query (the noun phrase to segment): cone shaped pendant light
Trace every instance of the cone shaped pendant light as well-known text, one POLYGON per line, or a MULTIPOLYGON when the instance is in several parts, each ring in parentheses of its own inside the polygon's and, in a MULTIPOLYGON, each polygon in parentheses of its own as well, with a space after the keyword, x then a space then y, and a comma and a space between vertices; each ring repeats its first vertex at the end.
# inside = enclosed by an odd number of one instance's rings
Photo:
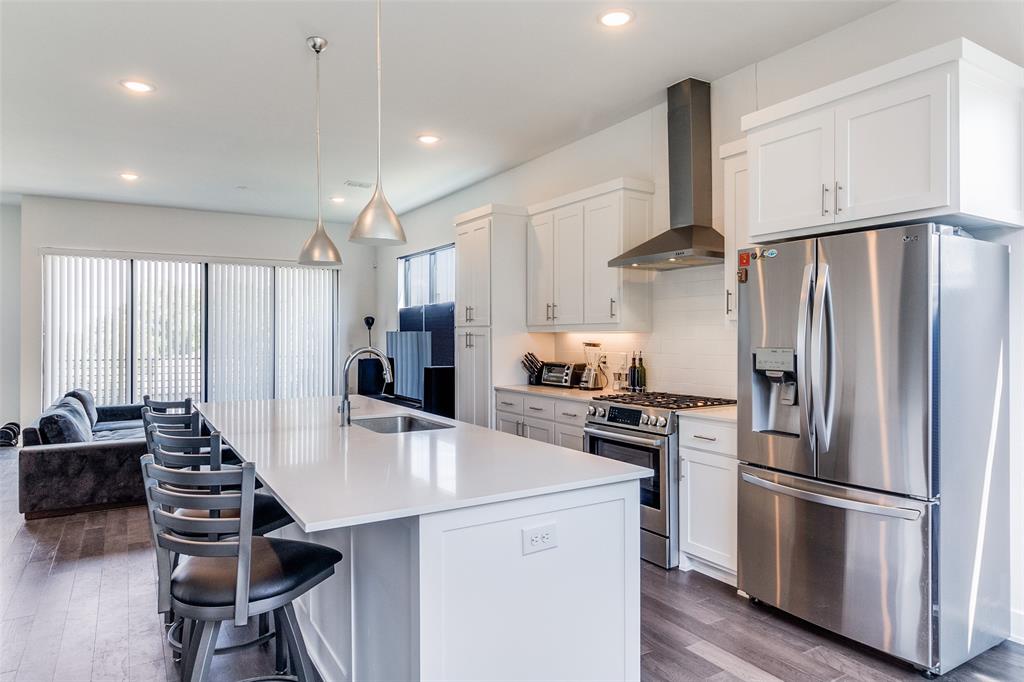
POLYGON ((341 266, 342 260, 340 252, 325 230, 322 215, 322 186, 320 152, 320 54, 328 43, 324 38, 313 36, 307 39, 307 44, 315 54, 315 136, 316 158, 316 213, 317 219, 315 229, 300 251, 298 262, 303 265, 322 266, 341 266))
POLYGON ((385 246, 402 244, 406 243, 405 232, 396 214, 385 197, 381 185, 381 35, 380 27, 381 4, 378 0, 376 17, 377 25, 376 37, 377 41, 376 59, 377 67, 377 176, 374 192, 369 202, 359 214, 351 229, 349 240, 356 243, 385 246))

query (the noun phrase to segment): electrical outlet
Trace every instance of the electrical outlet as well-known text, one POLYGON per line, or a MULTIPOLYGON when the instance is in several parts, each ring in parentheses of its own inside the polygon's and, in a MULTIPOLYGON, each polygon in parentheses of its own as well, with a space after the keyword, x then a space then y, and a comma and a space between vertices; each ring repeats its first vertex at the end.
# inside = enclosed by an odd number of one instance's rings
POLYGON ((522 529, 522 553, 525 555, 557 547, 557 528, 555 522, 522 529))

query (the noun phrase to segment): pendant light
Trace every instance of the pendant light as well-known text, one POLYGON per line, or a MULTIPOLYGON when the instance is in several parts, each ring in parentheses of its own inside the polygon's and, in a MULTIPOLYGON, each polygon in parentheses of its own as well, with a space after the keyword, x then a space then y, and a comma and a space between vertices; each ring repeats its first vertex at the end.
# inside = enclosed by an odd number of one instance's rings
POLYGON ((322 266, 338 266, 342 264, 342 258, 340 252, 325 230, 322 215, 322 190, 320 140, 320 53, 328 46, 325 38, 311 35, 306 41, 308 46, 315 54, 315 134, 316 160, 316 214, 317 218, 315 230, 303 246, 298 257, 298 262, 303 265, 322 266))
POLYGON ((377 73, 377 175, 375 189, 369 202, 360 213, 353 225, 349 237, 349 241, 364 244, 383 246, 402 244, 406 243, 405 232, 396 214, 385 197, 381 185, 381 34, 380 30, 381 2, 378 0, 376 17, 377 25, 376 35, 377 45, 376 53, 377 73))

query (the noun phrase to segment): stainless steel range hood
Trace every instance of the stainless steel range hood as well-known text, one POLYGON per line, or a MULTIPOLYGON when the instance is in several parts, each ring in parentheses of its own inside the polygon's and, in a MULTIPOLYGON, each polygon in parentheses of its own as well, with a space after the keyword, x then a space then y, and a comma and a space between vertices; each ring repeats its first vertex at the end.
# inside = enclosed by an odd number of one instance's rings
POLYGON ((665 270, 724 263, 724 237, 712 227, 711 131, 710 126, 710 87, 708 83, 694 79, 687 79, 668 88, 668 129, 670 229, 607 262, 610 267, 632 267, 651 270, 665 270))

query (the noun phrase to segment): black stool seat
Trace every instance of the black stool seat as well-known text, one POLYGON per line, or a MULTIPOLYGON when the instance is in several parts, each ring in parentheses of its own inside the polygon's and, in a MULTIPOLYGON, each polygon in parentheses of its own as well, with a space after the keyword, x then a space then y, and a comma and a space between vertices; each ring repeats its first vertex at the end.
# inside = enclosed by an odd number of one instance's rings
MULTIPOLYGON (((252 537, 249 597, 251 602, 272 598, 295 589, 342 561, 342 554, 333 548, 308 542, 262 537, 252 537)), ((237 557, 201 557, 191 556, 184 559, 170 577, 170 594, 180 602, 194 606, 209 607, 229 606, 234 604, 237 575, 237 557)))
MULTIPOLYGON (((253 534, 263 534, 283 527, 292 523, 293 519, 276 498, 272 495, 264 493, 256 493, 254 497, 253 512, 253 534)), ((174 515, 191 518, 208 518, 208 512, 204 510, 199 510, 180 508, 174 511, 174 515)), ((239 509, 227 509, 220 512, 220 518, 238 518, 239 509)))

